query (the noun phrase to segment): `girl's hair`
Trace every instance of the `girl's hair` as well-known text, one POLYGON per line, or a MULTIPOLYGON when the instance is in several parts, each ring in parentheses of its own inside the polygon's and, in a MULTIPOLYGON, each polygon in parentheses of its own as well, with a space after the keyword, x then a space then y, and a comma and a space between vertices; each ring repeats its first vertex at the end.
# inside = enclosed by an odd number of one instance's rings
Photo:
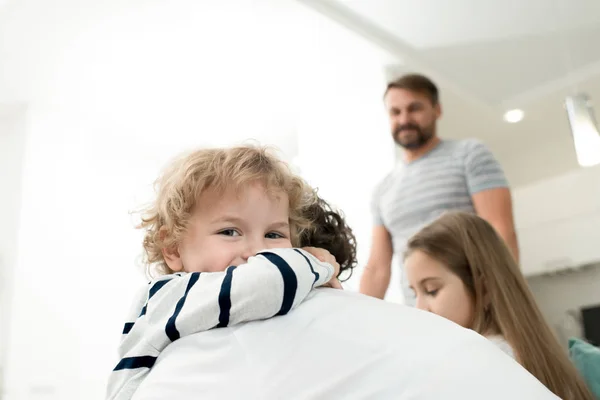
POLYGON ((443 215, 417 233, 408 241, 406 256, 415 251, 421 251, 443 263, 462 280, 474 301, 474 318, 470 328, 483 335, 496 332, 504 336, 514 350, 520 364, 524 367, 553 392, 562 399, 594 400, 592 395, 544 319, 538 307, 525 279, 507 246, 491 225, 483 219, 473 214, 458 212, 450 212, 443 215))
POLYGON ((321 198, 318 198, 316 202, 304 209, 303 213, 305 218, 311 222, 311 227, 303 231, 300 237, 299 244, 300 247, 315 247, 322 248, 329 251, 333 255, 340 266, 340 281, 346 281, 352 276, 353 268, 357 265, 356 255, 357 249, 355 236, 351 228, 347 225, 343 216, 341 213, 331 208, 329 204, 321 198), (342 274, 348 270, 348 274, 342 278, 342 274))
POLYGON ((145 252, 145 263, 148 268, 148 274, 152 275, 151 266, 160 274, 173 273, 166 264, 161 251, 165 248, 170 248, 179 244, 186 231, 200 195, 207 190, 222 192, 230 188, 237 190, 256 182, 263 184, 269 193, 285 192, 289 198, 291 241, 293 246, 297 246, 304 231, 312 226, 312 222, 304 212, 317 202, 316 193, 303 179, 291 172, 288 166, 266 147, 250 146, 240 146, 229 148, 202 149, 183 156, 171 163, 155 183, 156 197, 155 201, 142 211, 141 223, 138 228, 145 230, 143 245, 145 252))

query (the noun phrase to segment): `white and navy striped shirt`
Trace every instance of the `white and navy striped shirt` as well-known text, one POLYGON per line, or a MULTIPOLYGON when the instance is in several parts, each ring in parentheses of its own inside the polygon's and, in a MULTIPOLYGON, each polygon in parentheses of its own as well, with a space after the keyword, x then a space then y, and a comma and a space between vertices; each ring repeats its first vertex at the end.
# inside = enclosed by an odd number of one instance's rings
POLYGON ((248 321, 270 318, 276 315, 284 315, 303 301, 313 288, 327 283, 335 272, 330 264, 322 262, 304 250, 294 249, 270 249, 250 258, 246 264, 236 267, 232 266, 221 272, 211 272, 177 273, 163 276, 151 282, 136 299, 130 318, 124 327, 122 340, 119 349, 120 360, 110 376, 106 399, 113 400, 131 399, 140 384, 153 366, 159 354, 172 342, 185 336, 219 327, 225 327, 248 321))

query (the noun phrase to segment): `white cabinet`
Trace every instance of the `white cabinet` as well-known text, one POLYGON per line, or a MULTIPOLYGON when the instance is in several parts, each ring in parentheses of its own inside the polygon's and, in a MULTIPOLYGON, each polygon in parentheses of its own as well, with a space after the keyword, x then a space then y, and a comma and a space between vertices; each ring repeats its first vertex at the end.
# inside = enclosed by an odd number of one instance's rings
POLYGON ((535 275, 579 266, 600 261, 600 166, 579 170, 525 187, 514 190, 513 195, 515 211, 515 221, 519 238, 522 268, 525 275, 535 275))

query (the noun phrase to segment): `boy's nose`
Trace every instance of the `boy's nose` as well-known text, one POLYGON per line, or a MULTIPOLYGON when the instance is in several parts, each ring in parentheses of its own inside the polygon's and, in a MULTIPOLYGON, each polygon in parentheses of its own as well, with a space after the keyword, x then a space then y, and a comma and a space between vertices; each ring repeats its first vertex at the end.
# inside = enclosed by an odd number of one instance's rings
POLYGON ((263 250, 267 247, 265 243, 264 244, 264 240, 255 239, 253 240, 248 240, 242 254, 243 259, 246 261, 251 257, 255 255, 262 250, 263 250))

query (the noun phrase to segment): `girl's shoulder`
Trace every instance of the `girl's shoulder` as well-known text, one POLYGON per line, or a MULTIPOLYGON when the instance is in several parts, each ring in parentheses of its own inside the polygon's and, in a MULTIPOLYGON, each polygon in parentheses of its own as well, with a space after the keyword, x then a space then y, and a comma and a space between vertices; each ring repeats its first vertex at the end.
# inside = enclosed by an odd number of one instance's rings
POLYGON ((502 335, 489 335, 491 336, 486 336, 486 338, 496 345, 499 348, 512 358, 514 359, 515 357, 514 351, 512 347, 506 340, 502 335))

